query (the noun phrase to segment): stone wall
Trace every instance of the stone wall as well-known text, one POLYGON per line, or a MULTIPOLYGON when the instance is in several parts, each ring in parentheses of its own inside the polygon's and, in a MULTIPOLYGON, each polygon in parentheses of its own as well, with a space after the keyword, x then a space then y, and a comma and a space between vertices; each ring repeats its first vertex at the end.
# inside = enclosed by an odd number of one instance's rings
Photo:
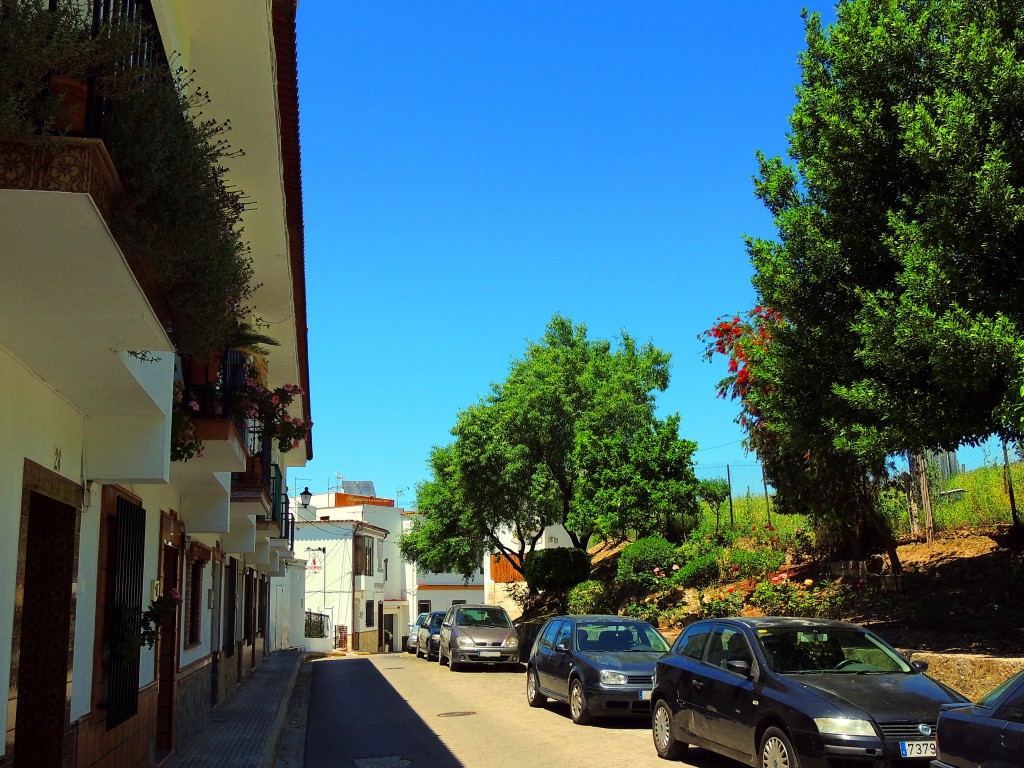
POLYGON ((188 745, 211 722, 211 682, 212 664, 207 664, 178 681, 177 745, 179 749, 188 745))
POLYGON ((975 701, 1011 676, 1024 668, 1024 658, 1009 658, 986 656, 974 654, 942 654, 913 651, 904 651, 905 655, 912 660, 927 661, 929 666, 926 674, 975 701))

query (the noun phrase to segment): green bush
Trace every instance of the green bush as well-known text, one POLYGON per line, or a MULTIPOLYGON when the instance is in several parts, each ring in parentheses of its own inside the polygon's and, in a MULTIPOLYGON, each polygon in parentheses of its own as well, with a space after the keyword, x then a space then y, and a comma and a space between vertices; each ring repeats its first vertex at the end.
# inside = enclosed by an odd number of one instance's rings
POLYGON ((719 546, 685 563, 672 575, 672 582, 680 586, 689 587, 697 587, 708 586, 718 581, 721 573, 720 562, 724 551, 719 546))
POLYGON ((535 589, 564 592, 588 578, 590 574, 590 557, 584 550, 573 548, 540 549, 529 553, 524 562, 524 575, 528 584, 535 589))
POLYGON ((643 603, 629 603, 624 610, 625 615, 645 621, 656 627, 659 625, 660 616, 662 612, 656 605, 643 603))
POLYGON ((652 536, 639 539, 626 546, 620 554, 617 566, 617 578, 623 585, 638 592, 649 591, 655 588, 660 580, 659 575, 669 573, 673 565, 677 563, 677 550, 668 540, 658 536, 652 536))
POLYGON ((567 609, 570 614, 606 614, 611 613, 611 602, 606 587, 603 582, 596 580, 587 580, 576 585, 569 591, 567 601, 567 609))
POLYGON ((743 607, 743 594, 736 592, 728 592, 719 596, 706 595, 702 593, 698 593, 698 610, 701 618, 715 618, 737 616, 743 607))
POLYGON ((780 550, 758 548, 753 550, 748 550, 733 548, 726 551, 724 559, 725 577, 729 579, 754 577, 761 578, 779 569, 786 562, 786 554, 780 550))
POLYGON ((838 582, 823 581, 809 588, 785 579, 771 579, 758 584, 749 601, 767 615, 821 618, 840 618, 852 597, 849 588, 838 582))

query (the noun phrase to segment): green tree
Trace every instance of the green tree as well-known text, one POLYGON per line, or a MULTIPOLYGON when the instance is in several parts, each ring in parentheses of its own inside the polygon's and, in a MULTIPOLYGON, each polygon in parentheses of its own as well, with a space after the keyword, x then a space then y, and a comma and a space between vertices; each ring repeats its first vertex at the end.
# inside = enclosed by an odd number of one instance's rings
POLYGON ((719 529, 721 509, 722 504, 730 498, 730 489, 729 482, 724 478, 713 478, 700 481, 696 490, 698 498, 703 501, 716 516, 716 525, 715 530, 716 536, 719 529))
POLYGON ((493 385, 491 395, 458 414, 451 445, 435 450, 431 463, 432 477, 421 485, 418 501, 420 517, 403 541, 403 555, 433 570, 447 570, 461 563, 449 555, 452 544, 442 539, 455 536, 479 559, 487 551, 498 552, 518 570, 548 525, 562 524, 576 549, 585 549, 592 537, 617 538, 663 530, 671 515, 696 512, 692 455, 695 443, 678 438, 679 415, 656 418, 654 393, 668 388, 670 355, 649 344, 640 345, 624 332, 616 349, 606 340, 588 340, 585 327, 555 314, 541 341, 530 343, 522 359, 514 360, 505 382, 493 385), (507 545, 503 532, 512 533, 515 543, 507 545))

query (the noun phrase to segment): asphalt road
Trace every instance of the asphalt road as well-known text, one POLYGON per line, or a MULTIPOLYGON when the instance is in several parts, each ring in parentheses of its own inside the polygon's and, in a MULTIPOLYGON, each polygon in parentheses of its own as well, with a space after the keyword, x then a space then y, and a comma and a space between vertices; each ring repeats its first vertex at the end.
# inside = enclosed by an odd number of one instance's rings
POLYGON ((699 749, 691 749, 685 762, 668 763, 656 757, 648 720, 600 719, 592 726, 575 726, 570 719, 567 706, 554 702, 535 710, 526 704, 524 670, 473 668, 457 672, 402 652, 380 655, 346 657, 313 661, 305 747, 306 768, 403 768, 407 766, 486 768, 517 766, 564 768, 583 765, 596 767, 691 766, 695 768, 738 768, 739 764, 699 749))

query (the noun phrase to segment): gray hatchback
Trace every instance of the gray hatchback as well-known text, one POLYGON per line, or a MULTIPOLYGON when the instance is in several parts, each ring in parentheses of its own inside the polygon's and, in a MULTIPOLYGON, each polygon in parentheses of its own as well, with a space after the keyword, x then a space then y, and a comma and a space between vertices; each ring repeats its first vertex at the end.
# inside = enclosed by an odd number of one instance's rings
POLYGON ((453 672, 462 664, 519 664, 519 649, 517 633, 506 611, 500 606, 477 604, 460 604, 450 608, 442 623, 438 655, 440 664, 448 664, 453 672))

